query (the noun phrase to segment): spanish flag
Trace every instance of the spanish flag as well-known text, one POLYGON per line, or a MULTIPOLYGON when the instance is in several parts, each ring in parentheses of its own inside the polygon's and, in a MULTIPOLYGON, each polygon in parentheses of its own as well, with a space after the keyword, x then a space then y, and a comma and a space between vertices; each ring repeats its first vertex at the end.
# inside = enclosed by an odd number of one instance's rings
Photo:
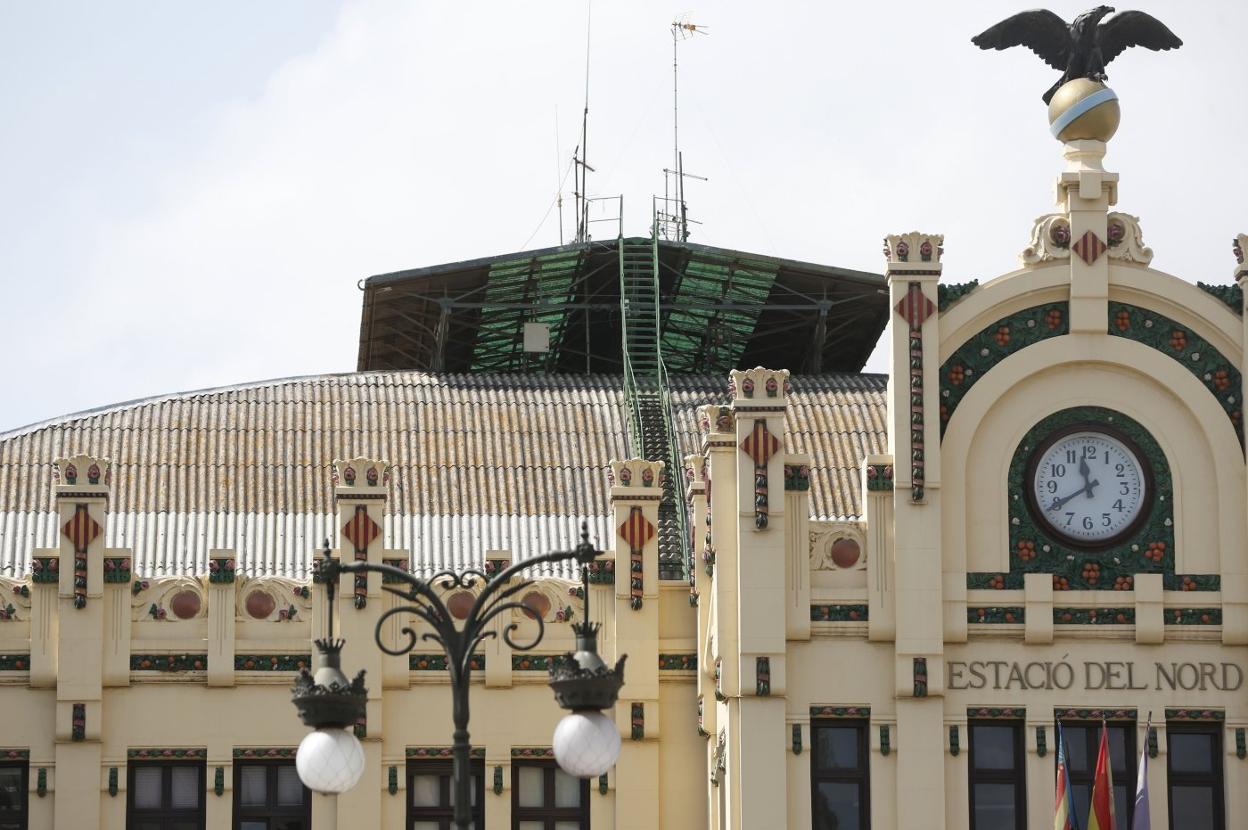
POLYGON ((1075 830, 1070 781, 1067 758, 1066 747, 1061 725, 1059 720, 1056 727, 1058 751, 1055 798, 1055 815, 1054 830, 1075 830))
POLYGON ((1090 809, 1086 830, 1116 830, 1114 811, 1114 797, 1107 727, 1103 721, 1093 781, 1090 809))

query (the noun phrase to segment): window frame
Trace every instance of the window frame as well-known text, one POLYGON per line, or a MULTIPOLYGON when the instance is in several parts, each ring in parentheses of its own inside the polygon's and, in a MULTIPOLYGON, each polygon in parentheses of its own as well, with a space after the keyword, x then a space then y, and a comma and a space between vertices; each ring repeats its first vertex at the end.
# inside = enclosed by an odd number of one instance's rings
POLYGON ((130 828, 141 821, 196 823, 200 830, 206 830, 206 762, 201 760, 131 760, 127 765, 126 826, 130 828), (172 770, 176 768, 194 768, 198 773, 199 794, 197 810, 176 810, 170 807, 163 807, 159 809, 139 809, 135 807, 135 771, 142 768, 157 768, 161 770, 161 805, 169 803, 172 792, 172 770))
POLYGON ((1215 830, 1226 830, 1225 776, 1225 760, 1223 724, 1218 722, 1167 722, 1167 758, 1166 765, 1167 777, 1166 781, 1169 827, 1176 827, 1174 816, 1174 800, 1171 796, 1174 785, 1210 785, 1215 792, 1214 807, 1215 830), (1172 767, 1173 752, 1170 747, 1170 737, 1175 734, 1199 734, 1211 736, 1211 772, 1207 774, 1174 771, 1172 767))
MULTIPOLYGON (((410 830, 416 822, 437 822, 440 830, 453 830, 454 810, 453 775, 453 760, 446 759, 408 758, 405 770, 405 829, 410 830), (416 807, 412 802, 412 780, 418 775, 438 775, 441 805, 437 807, 416 807)), ((485 770, 484 759, 473 757, 470 761, 470 772, 476 776, 476 805, 473 809, 473 823, 475 830, 484 830, 485 781, 485 770)))
POLYGON ((869 721, 862 719, 813 719, 810 725, 811 762, 810 767, 811 801, 811 813, 812 829, 816 814, 816 802, 817 784, 821 782, 846 782, 858 784, 861 808, 859 830, 870 830, 871 825, 870 796, 870 740, 869 721), (857 733, 857 765, 854 770, 834 769, 820 769, 817 761, 818 733, 823 729, 854 729, 857 733))
MULTIPOLYGON (((29 827, 30 815, 29 793, 30 765, 27 759, 0 762, 0 769, 18 769, 20 773, 19 778, 19 810, 16 816, 18 826, 24 828, 29 827)), ((6 821, 9 817, 3 817, 6 821)))
MULTIPOLYGON (((1069 758, 1067 766, 1072 789, 1087 786, 1090 804, 1092 786, 1095 778, 1096 757, 1099 751, 1101 720, 1061 720, 1063 735, 1068 747, 1072 744, 1067 734, 1070 729, 1085 730, 1084 756, 1088 763, 1087 772, 1077 772, 1070 767, 1069 758)), ((1124 758, 1125 770, 1112 769, 1114 787, 1126 784, 1128 808, 1132 805, 1137 783, 1139 754, 1137 742, 1138 734, 1138 723, 1134 720, 1112 720, 1107 722, 1109 729, 1123 729, 1124 758)), ((1129 809, 1126 817, 1116 817, 1121 830, 1132 830, 1134 819, 1133 812, 1129 809)), ((1072 806, 1076 802, 1072 793, 1072 806)), ((1056 770, 1056 752, 1054 766, 1056 770)))
POLYGON ((520 830, 520 821, 541 821, 546 830, 554 830, 556 822, 578 821, 580 830, 590 830, 590 788, 588 779, 579 779, 581 807, 577 808, 562 808, 555 806, 555 779, 557 764, 553 759, 513 759, 511 766, 512 783, 511 798, 511 830, 520 830), (550 806, 536 807, 523 807, 519 806, 520 772, 522 768, 541 768, 544 772, 543 786, 544 802, 550 806))
POLYGON ((968 767, 968 808, 969 830, 1002 830, 1002 828, 976 827, 975 792, 977 784, 1007 783, 1014 786, 1015 798, 1015 830, 1027 830, 1026 793, 1027 786, 1025 734, 1024 721, 1012 719, 970 719, 967 723, 968 767), (1009 771, 999 770, 978 770, 975 765, 975 727, 1011 728, 1014 738, 1013 769, 1009 771))
POLYGON ((311 791, 301 782, 303 801, 301 807, 283 806, 276 803, 278 769, 282 767, 296 768, 294 760, 274 759, 246 759, 235 761, 233 765, 233 811, 232 826, 235 830, 239 830, 243 821, 258 821, 272 819, 298 819, 302 821, 303 830, 311 830, 311 791), (244 767, 266 767, 266 804, 261 806, 245 806, 240 802, 242 771, 244 767))

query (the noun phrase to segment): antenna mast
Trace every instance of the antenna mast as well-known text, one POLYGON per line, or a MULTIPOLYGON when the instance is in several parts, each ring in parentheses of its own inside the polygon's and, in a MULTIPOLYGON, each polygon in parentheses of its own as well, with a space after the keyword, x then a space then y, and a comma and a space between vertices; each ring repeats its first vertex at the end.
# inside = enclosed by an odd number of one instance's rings
POLYGON ((589 202, 587 188, 587 174, 595 170, 587 162, 587 128, 589 105, 590 40, 592 19, 592 2, 587 2, 586 56, 585 79, 585 89, 581 141, 574 153, 573 162, 577 173, 575 194, 576 202, 577 224, 576 243, 580 244, 589 241, 589 202))
POLYGON ((665 189, 662 205, 656 216, 659 232, 666 238, 681 242, 689 238, 687 205, 684 196, 684 181, 686 177, 706 181, 705 177, 688 174, 683 171, 683 160, 679 142, 678 43, 697 34, 707 35, 706 27, 691 23, 685 16, 671 23, 673 42, 673 167, 663 169, 665 177, 665 189))

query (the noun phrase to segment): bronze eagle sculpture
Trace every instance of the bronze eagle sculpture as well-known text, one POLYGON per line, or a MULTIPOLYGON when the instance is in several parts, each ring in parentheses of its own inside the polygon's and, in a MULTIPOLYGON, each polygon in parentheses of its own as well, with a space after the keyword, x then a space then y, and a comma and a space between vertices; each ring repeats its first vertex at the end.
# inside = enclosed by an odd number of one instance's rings
POLYGON ((1105 66, 1130 46, 1141 46, 1155 51, 1174 49, 1182 46, 1182 41, 1157 19, 1142 11, 1123 11, 1103 22, 1115 9, 1108 6, 1099 6, 1080 15, 1069 26, 1052 11, 1039 9, 1020 12, 998 23, 972 39, 972 43, 982 49, 1000 50, 1021 45, 1030 49, 1053 68, 1063 70, 1063 76, 1042 96, 1046 105, 1062 85, 1075 78, 1084 77, 1098 81, 1107 81, 1105 66))

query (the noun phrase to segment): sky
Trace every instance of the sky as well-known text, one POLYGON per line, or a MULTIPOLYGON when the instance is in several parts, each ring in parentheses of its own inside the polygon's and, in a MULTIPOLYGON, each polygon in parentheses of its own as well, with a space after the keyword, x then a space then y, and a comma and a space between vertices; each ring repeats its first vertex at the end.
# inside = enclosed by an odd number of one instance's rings
MULTIPOLYGON (((1040 97, 1057 75, 1026 49, 982 53, 968 39, 1026 4, 975 2, 846 3, 715 0, 698 6, 636 0, 550 0, 537 3, 284 0, 198 3, 12 1, 0 3, 0 368, 0 432, 72 412, 152 395, 287 376, 355 370, 362 279, 374 274, 559 244, 555 196, 578 136, 585 95, 588 39, 590 194, 625 196, 624 232, 642 236, 672 154, 671 22, 681 16, 708 32, 681 43, 681 142, 686 171, 709 178, 686 186, 696 242, 879 273, 884 234, 916 230, 945 234, 944 281, 985 280, 1015 268, 1036 216, 1053 210, 1052 185, 1063 164, 1040 97)), ((1121 174, 1119 210, 1139 216, 1155 267, 1191 282, 1229 282, 1232 236, 1248 230, 1247 110, 1239 93, 1248 74, 1239 3, 1156 1, 1145 6, 1186 42, 1176 53, 1129 50, 1108 67, 1124 113, 1105 166, 1121 174)), ((886 372, 888 352, 878 348, 866 368, 886 372)), ((1067 20, 1085 9, 1082 3, 1053 8, 1067 20)))

